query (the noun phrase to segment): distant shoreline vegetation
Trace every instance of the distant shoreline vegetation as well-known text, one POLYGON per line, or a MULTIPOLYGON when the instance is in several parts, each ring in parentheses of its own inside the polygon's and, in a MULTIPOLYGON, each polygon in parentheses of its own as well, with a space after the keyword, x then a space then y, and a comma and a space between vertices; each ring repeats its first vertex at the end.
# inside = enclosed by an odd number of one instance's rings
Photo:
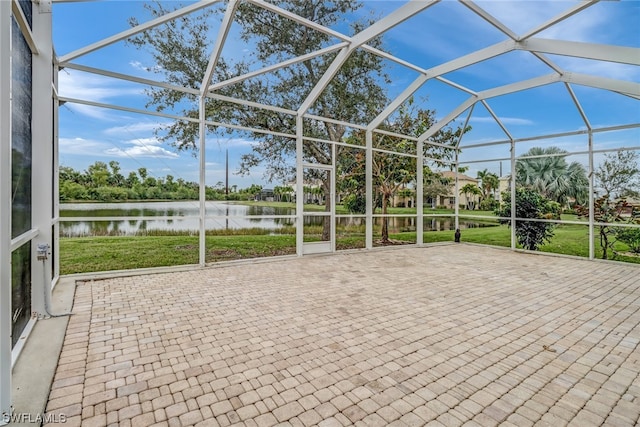
MULTIPOLYGON (((97 161, 81 172, 67 166, 61 166, 59 170, 59 201, 64 202, 98 202, 195 200, 199 200, 199 187, 198 183, 186 181, 181 178, 175 179, 171 174, 164 177, 156 177, 150 176, 146 168, 142 167, 135 172, 130 172, 126 177, 120 173, 121 169, 117 160, 106 163, 97 161)), ((205 191, 205 200, 228 200, 232 201, 253 200, 262 191, 262 187, 254 184, 244 189, 238 189, 235 185, 226 190, 223 182, 219 182, 214 186, 206 186, 205 191)))

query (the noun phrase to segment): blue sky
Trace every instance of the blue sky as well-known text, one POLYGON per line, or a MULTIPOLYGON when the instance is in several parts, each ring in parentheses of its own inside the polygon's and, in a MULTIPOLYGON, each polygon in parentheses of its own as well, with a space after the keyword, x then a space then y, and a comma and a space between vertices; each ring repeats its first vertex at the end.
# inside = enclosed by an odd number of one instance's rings
MULTIPOLYGON (((154 136, 153 130, 168 121, 156 117, 68 103, 60 110, 60 164, 82 170, 97 160, 120 162, 124 173, 144 167, 157 178, 168 174, 190 181, 198 181, 198 159, 189 152, 179 152, 154 136)), ((384 37, 384 48, 402 59, 427 68, 501 41, 507 38, 461 4, 451 1, 442 1, 419 15, 390 30, 384 37)), ((563 84, 556 84, 490 100, 489 104, 516 138, 584 129, 584 125, 563 84)), ((62 55, 128 28, 127 18, 134 16, 146 21, 142 1, 113 1, 53 3, 54 41, 57 54, 62 55)), ((535 37, 640 47, 640 31, 636 28, 640 18, 640 1, 600 2, 535 37)), ((547 74, 552 71, 530 55, 523 52, 513 52, 447 75, 446 78, 477 91, 547 74)), ((63 70, 60 75, 60 92, 62 96, 142 108, 148 100, 142 86, 70 70, 63 70)), ((246 187, 253 184, 272 186, 280 183, 266 183, 261 166, 245 177, 236 176, 240 154, 250 152, 253 142, 239 136, 209 136, 207 143, 207 184, 212 185, 224 180, 224 152, 229 149, 231 184, 246 187)), ((594 127, 640 122, 640 103, 630 98, 595 89, 574 86, 574 90, 594 127)), ((554 1, 499 1, 477 2, 480 6, 500 19, 516 33, 521 34, 572 6, 576 2, 554 1)), ((155 65, 148 54, 121 42, 78 59, 78 63, 109 70, 154 79, 145 69, 155 65)), ((640 82, 640 71, 637 67, 549 55, 550 59, 567 71, 640 82)), ((425 108, 436 109, 441 118, 469 96, 438 81, 429 81, 416 95, 417 104, 425 108)), ((483 107, 477 106, 470 121, 473 130, 465 136, 462 145, 505 139, 504 135, 483 107)), ((596 149, 640 145, 639 130, 632 130, 595 135, 596 149)), ((335 25, 335 29, 344 31, 350 19, 370 15, 383 16, 402 5, 403 1, 366 1, 357 15, 335 25)), ((586 135, 518 144, 517 155, 534 146, 555 145, 570 151, 586 150, 586 135)), ((388 70, 393 82, 386 88, 393 98, 417 77, 417 73, 390 62, 388 70)), ((509 157, 508 146, 497 146, 491 148, 462 150, 461 160, 469 160, 509 157)), ((242 44, 233 28, 222 56, 229 57, 250 52, 251 45, 242 44)), ((473 176, 484 167, 499 173, 500 161, 471 164, 468 174, 473 176)), ((571 156, 570 160, 586 161, 586 156, 571 156)), ((504 174, 510 166, 503 162, 504 174)))

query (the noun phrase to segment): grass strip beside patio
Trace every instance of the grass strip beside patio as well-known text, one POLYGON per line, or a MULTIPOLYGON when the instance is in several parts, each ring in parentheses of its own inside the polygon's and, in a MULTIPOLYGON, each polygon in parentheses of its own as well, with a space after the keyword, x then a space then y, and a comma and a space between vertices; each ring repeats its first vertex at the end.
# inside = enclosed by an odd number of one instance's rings
MULTIPOLYGON (((60 239, 60 257, 61 274, 82 273, 191 264, 198 264, 198 236, 180 236, 122 236, 66 238, 60 239)), ((213 262, 294 254, 296 246, 294 234, 273 235, 258 235, 247 234, 226 236, 206 236, 206 262, 213 262)), ((589 249, 588 227, 579 225, 558 225, 551 241, 540 248, 542 252, 588 257, 589 249)), ((462 231, 462 242, 466 242, 506 247, 510 247, 510 230, 506 225, 467 229, 462 231)), ((336 245, 338 250, 360 248, 364 247, 365 238, 363 233, 354 232, 338 235, 336 245)), ((424 233, 424 243, 449 242, 454 241, 454 231, 432 231, 424 233)), ((416 243, 416 232, 402 232, 389 235, 391 239, 397 243, 416 243)), ((616 256, 616 260, 635 263, 640 263, 640 257, 624 256, 616 256)), ((616 250, 623 252, 628 249, 622 244, 618 242, 616 250)), ((600 259, 602 252, 596 241, 596 257, 600 259)))

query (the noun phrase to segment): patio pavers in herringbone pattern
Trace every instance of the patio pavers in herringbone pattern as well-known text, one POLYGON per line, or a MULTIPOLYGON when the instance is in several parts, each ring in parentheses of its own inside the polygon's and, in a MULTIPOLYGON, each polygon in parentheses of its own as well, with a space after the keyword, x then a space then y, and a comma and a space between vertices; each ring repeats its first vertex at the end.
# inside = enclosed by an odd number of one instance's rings
POLYGON ((640 413, 640 267, 526 254, 480 246, 448 245, 420 248, 415 247, 231 265, 184 272, 108 279, 78 283, 73 310, 46 411, 68 416, 66 425, 173 426, 200 425, 294 426, 403 425, 551 425, 637 425, 640 413))

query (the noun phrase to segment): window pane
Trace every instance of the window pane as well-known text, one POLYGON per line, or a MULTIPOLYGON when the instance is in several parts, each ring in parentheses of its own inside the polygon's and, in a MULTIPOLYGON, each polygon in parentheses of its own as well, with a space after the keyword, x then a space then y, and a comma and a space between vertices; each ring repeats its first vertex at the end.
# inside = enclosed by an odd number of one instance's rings
POLYGON ((22 331, 30 319, 31 309, 31 243, 29 242, 13 252, 11 265, 12 281, 12 346, 15 345, 22 331))
POLYGON ((32 87, 32 60, 31 52, 16 22, 12 21, 12 162, 12 237, 17 237, 31 228, 31 178, 32 152, 31 129, 32 107, 31 95, 32 87))
POLYGON ((32 0, 18 0, 18 4, 19 4, 28 23, 30 28, 32 28, 32 0))

